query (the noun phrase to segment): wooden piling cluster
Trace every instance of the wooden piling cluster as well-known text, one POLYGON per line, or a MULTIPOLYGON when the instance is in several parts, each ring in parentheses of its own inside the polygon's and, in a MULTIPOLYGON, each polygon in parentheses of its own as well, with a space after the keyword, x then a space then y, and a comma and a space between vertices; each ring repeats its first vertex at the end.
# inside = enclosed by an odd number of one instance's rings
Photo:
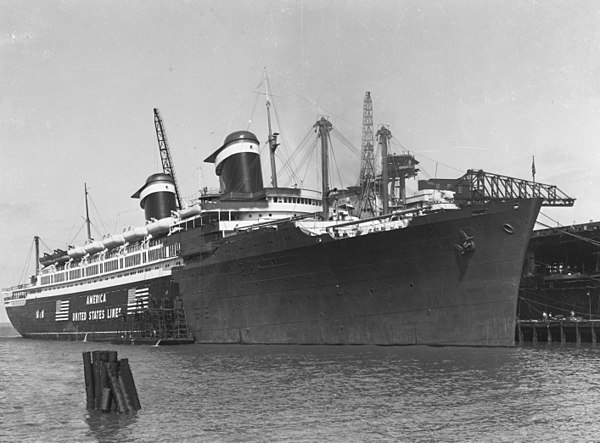
POLYGON ((94 351, 90 352, 83 352, 83 357, 87 408, 91 410, 100 410, 104 412, 116 411, 126 413, 141 409, 140 403, 135 384, 127 359, 117 360, 117 351, 94 351))
POLYGON ((550 343, 555 342, 563 344, 569 342, 578 344, 585 342, 597 344, 597 335, 600 331, 600 320, 552 320, 543 322, 532 320, 519 320, 517 323, 516 340, 518 343, 529 342, 535 343, 542 342, 550 343))

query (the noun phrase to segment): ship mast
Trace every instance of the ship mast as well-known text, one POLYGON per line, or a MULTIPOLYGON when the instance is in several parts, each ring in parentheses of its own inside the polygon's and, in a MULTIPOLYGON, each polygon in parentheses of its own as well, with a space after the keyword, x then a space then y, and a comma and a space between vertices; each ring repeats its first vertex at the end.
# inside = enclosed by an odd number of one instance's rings
POLYGON ((383 215, 388 214, 389 210, 389 196, 388 187, 389 183, 388 156, 388 141, 391 136, 391 132, 386 127, 382 126, 377 133, 381 145, 382 167, 381 197, 383 202, 383 215))
POLYGON ((266 103, 267 112, 268 132, 268 139, 270 156, 270 160, 272 179, 272 188, 278 188, 276 167, 275 160, 275 152, 278 146, 277 139, 278 133, 272 133, 272 129, 270 111, 270 107, 271 107, 269 90, 268 85, 268 79, 267 74, 265 68, 265 79, 266 103))
POLYGON ((39 263, 40 253, 40 249, 39 245, 40 237, 36 235, 37 236, 34 236, 35 258, 36 256, 35 263, 35 275, 37 275, 39 271, 39 263))
POLYGON ((323 216, 324 220, 328 220, 329 216, 329 211, 328 192, 329 194, 328 184, 329 180, 328 175, 328 140, 329 132, 332 128, 332 124, 324 117, 321 118, 314 126, 318 130, 318 135, 321 139, 321 144, 322 152, 321 156, 322 162, 322 196, 323 216))
POLYGON ((92 242, 91 231, 91 223, 89 215, 88 200, 88 194, 87 185, 88 184, 84 183, 85 203, 86 216, 85 223, 86 221, 87 234, 87 238, 88 242, 92 242))

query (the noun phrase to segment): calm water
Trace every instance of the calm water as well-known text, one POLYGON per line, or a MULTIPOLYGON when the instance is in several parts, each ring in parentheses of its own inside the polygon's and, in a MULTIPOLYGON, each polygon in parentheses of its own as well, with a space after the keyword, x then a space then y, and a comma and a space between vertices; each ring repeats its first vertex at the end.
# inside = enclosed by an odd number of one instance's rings
POLYGON ((178 347, 152 347, 26 340, 19 338, 0 338, 0 441, 149 441, 216 441, 235 442, 258 441, 450 441, 600 441, 600 347, 547 345, 505 349, 432 347, 218 346, 190 345, 178 347), (82 351, 116 349, 120 358, 129 358, 143 409, 134 415, 105 414, 86 411, 82 351))

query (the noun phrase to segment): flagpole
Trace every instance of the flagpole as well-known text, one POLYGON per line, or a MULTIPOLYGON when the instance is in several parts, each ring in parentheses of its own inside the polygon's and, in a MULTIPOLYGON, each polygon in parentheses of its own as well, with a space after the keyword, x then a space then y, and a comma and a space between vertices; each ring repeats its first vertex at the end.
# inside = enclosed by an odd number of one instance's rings
POLYGON ((536 168, 535 167, 535 156, 532 156, 532 172, 533 182, 535 183, 536 168))

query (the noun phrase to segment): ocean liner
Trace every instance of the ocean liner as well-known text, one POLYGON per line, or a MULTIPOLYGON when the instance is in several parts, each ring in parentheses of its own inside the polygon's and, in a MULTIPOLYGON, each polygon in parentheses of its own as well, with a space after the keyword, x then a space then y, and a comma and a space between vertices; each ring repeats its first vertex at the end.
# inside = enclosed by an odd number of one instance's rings
POLYGON ((148 179, 146 189, 151 188, 142 198, 146 216, 150 222, 145 225, 97 240, 90 239, 84 246, 72 247, 39 257, 39 237, 35 236, 36 254, 39 258, 35 273, 27 283, 3 290, 5 308, 12 324, 23 337, 95 341, 118 340, 130 342, 157 342, 161 340, 163 344, 191 342, 186 326, 185 315, 176 285, 171 279, 171 269, 183 263, 176 245, 165 245, 164 237, 176 222, 176 217, 185 216, 184 211, 174 214, 156 211, 165 195, 151 190, 158 188, 173 188, 173 180, 168 174, 155 174, 148 179))
MULTIPOLYGON (((422 181, 416 194, 407 197, 403 188, 396 200, 389 196, 390 182, 401 183, 416 171, 414 156, 383 155, 382 174, 374 178, 375 200, 384 207, 360 218, 353 214, 352 198, 365 193, 329 190, 325 176, 321 191, 276 186, 275 173, 272 187, 263 186, 258 137, 250 131, 236 131, 225 138, 224 144, 205 160, 214 165, 222 187, 219 193, 204 193, 189 206, 180 207, 174 173, 153 174, 133 197, 139 198, 146 218, 146 225, 40 258, 41 267, 28 283, 4 290, 4 304, 13 326, 25 337, 63 339, 184 342, 193 339, 199 343, 442 345, 513 346, 518 289, 527 246, 540 206, 557 195, 556 188, 536 183, 530 190, 520 182, 509 194, 490 193, 482 184, 491 177, 497 192, 501 177, 472 170, 458 180, 422 181), (399 166, 400 173, 388 173, 391 164, 399 166)), ((332 125, 323 118, 314 125, 321 142, 324 175, 328 169, 328 133, 332 125)), ((273 155, 277 143, 269 125, 268 144, 273 155)), ((383 149, 391 133, 383 128, 378 134, 383 149)))

